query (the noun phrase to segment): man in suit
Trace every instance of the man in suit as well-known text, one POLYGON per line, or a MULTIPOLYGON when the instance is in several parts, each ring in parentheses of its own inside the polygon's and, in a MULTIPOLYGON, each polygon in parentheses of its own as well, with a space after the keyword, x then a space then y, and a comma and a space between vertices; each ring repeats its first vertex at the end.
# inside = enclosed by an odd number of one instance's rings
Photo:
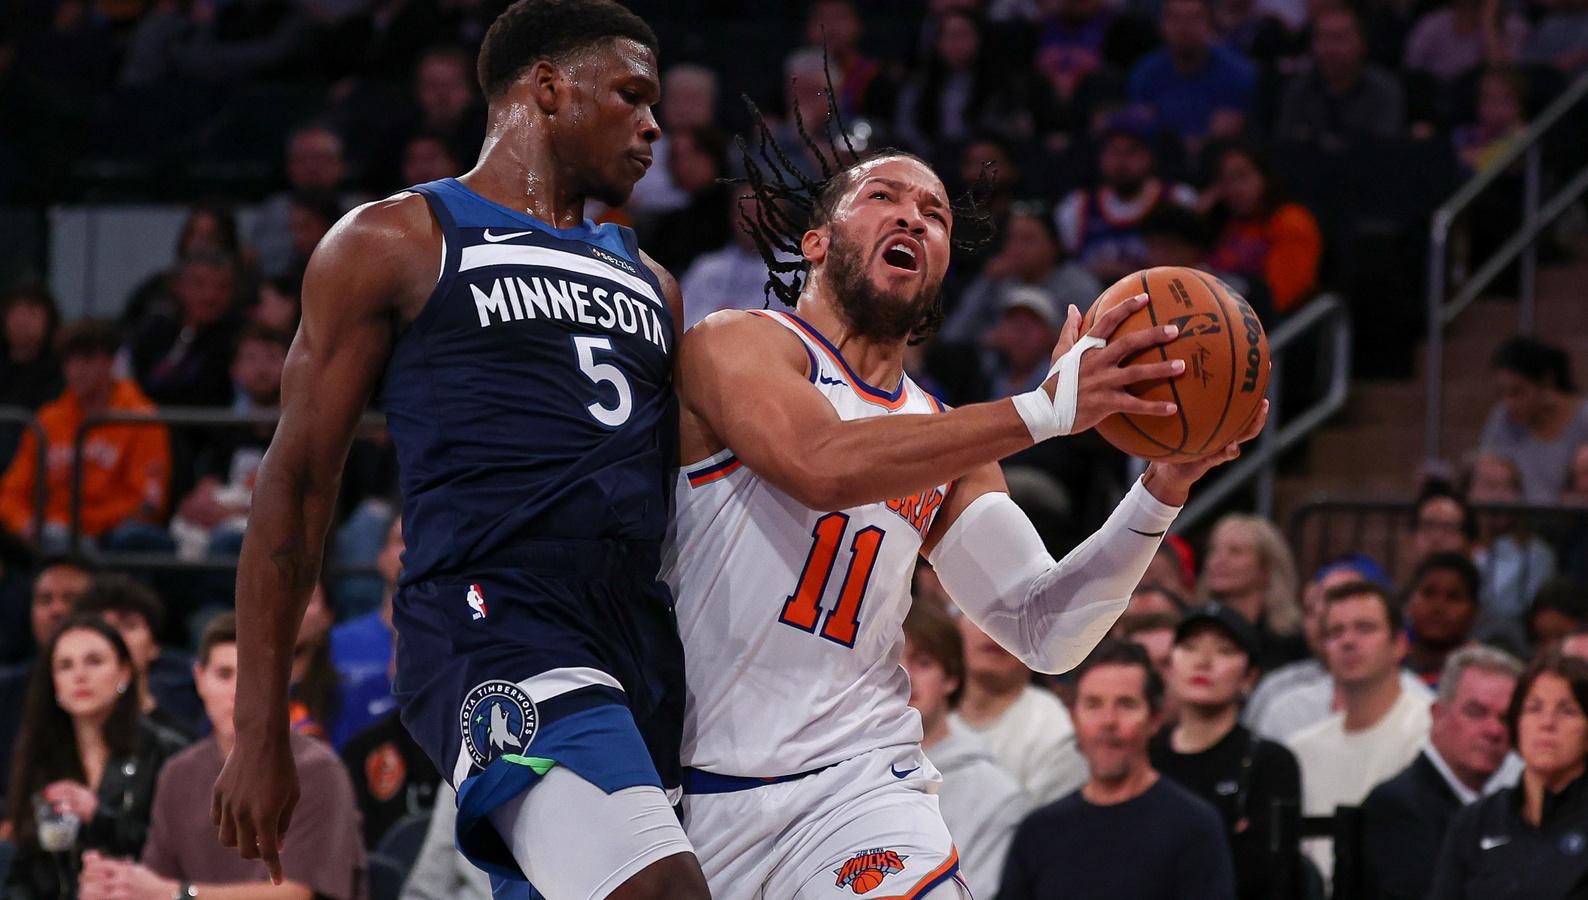
POLYGON ((1440 690, 1432 707, 1430 736, 1413 762, 1396 776, 1374 788, 1363 803, 1365 882, 1369 896, 1383 900, 1419 900, 1427 894, 1447 826, 1463 806, 1515 779, 1520 769, 1510 751, 1505 715, 1522 665, 1504 652, 1474 645, 1449 655, 1441 677, 1440 690))

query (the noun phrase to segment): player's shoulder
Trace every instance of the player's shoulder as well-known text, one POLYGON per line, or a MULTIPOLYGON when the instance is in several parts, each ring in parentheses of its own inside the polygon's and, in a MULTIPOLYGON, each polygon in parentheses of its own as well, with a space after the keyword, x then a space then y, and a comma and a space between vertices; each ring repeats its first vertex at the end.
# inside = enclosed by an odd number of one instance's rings
POLYGON ((745 341, 757 348, 783 347, 799 353, 800 339, 789 329, 781 324, 771 315, 761 311, 726 309, 709 314, 691 328, 685 338, 698 346, 738 346, 742 348, 745 341))
POLYGON ((434 218, 425 199, 415 191, 404 191, 385 198, 360 204, 345 214, 328 235, 328 239, 339 238, 357 240, 401 240, 407 238, 427 237, 437 230, 434 218))

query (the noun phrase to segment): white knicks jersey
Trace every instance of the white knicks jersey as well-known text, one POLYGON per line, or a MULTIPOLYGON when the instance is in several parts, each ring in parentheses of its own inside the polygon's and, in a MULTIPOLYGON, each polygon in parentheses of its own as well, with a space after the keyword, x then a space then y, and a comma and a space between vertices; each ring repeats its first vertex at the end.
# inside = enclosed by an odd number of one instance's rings
MULTIPOLYGON (((921 544, 946 496, 946 484, 910 497, 825 513, 807 508, 741 464, 729 449, 683 467, 676 484, 675 533, 662 571, 674 594, 688 677, 682 764, 718 774, 751 777, 778 777, 824 767, 871 750, 918 743, 922 735, 919 714, 907 705, 910 684, 901 664, 904 619, 911 603, 910 582, 921 544)), ((811 357, 811 382, 826 396, 842 419, 941 412, 942 406, 906 376, 893 394, 861 382, 821 333, 788 312, 754 311, 796 333, 811 357)))

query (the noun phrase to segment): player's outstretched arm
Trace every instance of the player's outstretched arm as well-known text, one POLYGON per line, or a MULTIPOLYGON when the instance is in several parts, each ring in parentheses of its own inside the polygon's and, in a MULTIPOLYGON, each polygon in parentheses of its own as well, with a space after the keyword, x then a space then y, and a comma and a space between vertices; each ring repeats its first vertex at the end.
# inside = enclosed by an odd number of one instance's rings
POLYGON ((988 635, 1034 670, 1055 675, 1075 667, 1089 654, 1122 613, 1180 507, 1186 502, 1190 487, 1210 469, 1239 456, 1239 444, 1259 434, 1267 415, 1267 401, 1238 440, 1197 461, 1180 464, 1152 463, 1141 480, 1134 485, 1101 528, 1059 561, 1054 561, 1028 517, 1009 499, 1001 470, 992 464, 957 482, 921 549, 957 606, 988 635))
MULTIPOLYGON (((901 496, 962 477, 977 468, 1031 446, 1038 439, 1085 429, 1112 413, 1172 415, 1174 405, 1136 398, 1125 389, 1132 383, 1176 376, 1183 366, 1178 361, 1122 365, 1123 360, 1174 337, 1173 328, 1141 329, 1099 349, 1075 354, 1075 365, 1057 373, 1019 409, 1020 401, 1008 399, 970 405, 935 415, 883 416, 844 421, 808 379, 808 358, 801 344, 783 326, 749 313, 729 312, 712 314, 685 335, 679 361, 679 389, 685 406, 749 467, 806 506, 820 510, 836 510, 901 496), (1032 407, 1069 405, 1070 427, 1044 432, 1032 426, 1032 407)), ((1144 296, 1120 305, 1099 317, 1090 336, 1105 340, 1129 314, 1145 304, 1144 296)), ((1074 312, 1054 356, 1058 360, 1079 338, 1080 315, 1074 312)))
POLYGON ((398 293, 417 279, 428 289, 439 264, 438 251, 427 255, 430 282, 415 263, 431 224, 422 199, 412 197, 367 205, 347 215, 325 238, 310 260, 304 281, 302 321, 285 363, 280 422, 259 470, 249 522, 240 556, 236 597, 239 662, 235 716, 236 741, 213 793, 212 816, 224 845, 237 847, 244 858, 264 860, 276 884, 282 879, 278 852, 299 792, 289 744, 288 683, 296 635, 320 568, 322 551, 352 436, 385 364, 391 346, 398 293))

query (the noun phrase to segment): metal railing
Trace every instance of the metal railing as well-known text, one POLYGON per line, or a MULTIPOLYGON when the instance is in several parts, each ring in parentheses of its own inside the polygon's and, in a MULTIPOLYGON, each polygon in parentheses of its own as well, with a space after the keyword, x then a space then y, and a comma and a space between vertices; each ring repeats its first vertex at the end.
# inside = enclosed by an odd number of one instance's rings
POLYGON ((1351 329, 1346 307, 1336 295, 1324 294, 1312 300, 1268 335, 1271 370, 1268 392, 1270 406, 1268 424, 1253 446, 1244 448, 1240 458, 1217 472, 1215 478, 1198 491, 1176 520, 1171 530, 1179 533, 1194 527, 1215 512, 1229 497, 1255 479, 1257 512, 1264 516, 1272 516, 1275 472, 1279 456, 1294 446, 1345 405, 1349 391, 1351 367, 1351 329), (1287 416, 1280 403, 1287 371, 1286 352, 1305 336, 1321 332, 1329 368, 1328 388, 1323 395, 1294 416, 1287 416))
MULTIPOLYGON (((34 494, 33 535, 42 535, 45 524, 48 498, 48 437, 33 411, 21 406, 0 406, 0 423, 10 423, 19 425, 29 430, 34 438, 34 494)), ((19 442, 17 453, 21 450, 19 442)))
POLYGON ((1525 334, 1533 330, 1538 236, 1588 190, 1588 166, 1583 167, 1540 208, 1543 143, 1565 116, 1588 97, 1588 73, 1577 79, 1515 139, 1504 153, 1455 192, 1433 213, 1427 267, 1427 335, 1426 342, 1427 412, 1425 426, 1425 457, 1432 460, 1439 458, 1442 418, 1443 333, 1445 328, 1520 255, 1518 329, 1525 334), (1446 298, 1450 233, 1456 218, 1520 159, 1523 166, 1522 221, 1520 228, 1469 276, 1452 297, 1446 298))

